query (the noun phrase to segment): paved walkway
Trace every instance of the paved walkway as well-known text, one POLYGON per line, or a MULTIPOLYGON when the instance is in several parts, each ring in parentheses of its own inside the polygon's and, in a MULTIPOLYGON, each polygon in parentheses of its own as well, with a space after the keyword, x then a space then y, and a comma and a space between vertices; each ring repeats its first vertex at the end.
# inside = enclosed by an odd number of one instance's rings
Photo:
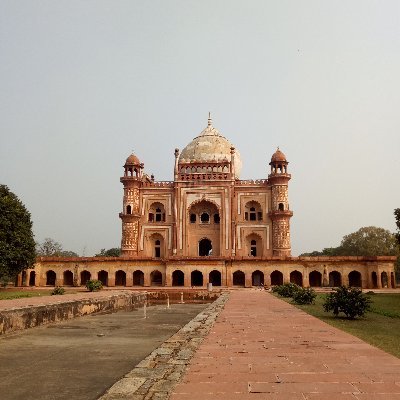
POLYGON ((191 361, 183 380, 174 389, 170 400, 247 399, 272 399, 276 400, 309 399, 400 400, 400 359, 371 346, 357 338, 336 329, 263 291, 246 291, 232 291, 230 298, 210 332, 198 349, 191 361))

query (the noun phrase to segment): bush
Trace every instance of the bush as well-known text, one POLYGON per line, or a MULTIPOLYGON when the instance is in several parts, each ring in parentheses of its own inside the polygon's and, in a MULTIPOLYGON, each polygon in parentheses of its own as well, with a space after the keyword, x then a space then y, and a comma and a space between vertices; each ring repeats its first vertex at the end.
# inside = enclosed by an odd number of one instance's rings
POLYGON ((361 290, 356 288, 349 288, 342 285, 327 296, 323 307, 326 312, 333 311, 334 315, 336 316, 341 312, 345 314, 347 318, 352 319, 363 316, 366 312, 370 310, 371 299, 367 295, 363 294, 361 290))
POLYGON ((90 292, 101 290, 103 287, 103 285, 101 281, 99 280, 88 280, 86 283, 86 287, 90 292))
POLYGON ((315 300, 316 296, 315 290, 311 288, 300 288, 294 293, 293 298, 293 302, 300 305, 313 304, 315 300))
POLYGON ((60 286, 56 286, 51 293, 51 295, 63 295, 65 293, 65 289, 64 288, 60 286))
POLYGON ((293 283, 284 283, 286 284, 276 286, 272 289, 275 294, 276 292, 279 296, 284 297, 293 297, 293 296, 300 288, 301 287, 293 283))

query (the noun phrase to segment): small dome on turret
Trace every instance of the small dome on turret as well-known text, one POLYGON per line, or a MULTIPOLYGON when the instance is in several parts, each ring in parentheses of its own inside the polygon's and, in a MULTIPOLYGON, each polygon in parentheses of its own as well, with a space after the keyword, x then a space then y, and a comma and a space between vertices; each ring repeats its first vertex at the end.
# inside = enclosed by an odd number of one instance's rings
POLYGON ((132 153, 126 160, 125 165, 135 165, 140 166, 140 161, 136 155, 132 153))
POLYGON ((271 158, 271 162, 287 162, 287 161, 286 157, 282 151, 280 151, 279 146, 274 154, 273 154, 271 158))

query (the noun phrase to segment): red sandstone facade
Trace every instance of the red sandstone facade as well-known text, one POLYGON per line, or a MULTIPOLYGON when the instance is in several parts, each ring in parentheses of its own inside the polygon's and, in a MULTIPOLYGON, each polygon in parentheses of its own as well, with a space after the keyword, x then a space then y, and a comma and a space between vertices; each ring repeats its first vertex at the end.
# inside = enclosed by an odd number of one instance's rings
POLYGON ((289 206, 288 185, 291 176, 288 172, 288 162, 285 156, 279 149, 271 156, 269 175, 260 180, 240 180, 241 159, 239 153, 230 142, 214 128, 209 117, 207 127, 180 152, 176 148, 173 172, 174 181, 160 182, 144 173, 144 164, 132 153, 125 162, 123 175, 120 179, 124 189, 122 211, 119 215, 122 222, 121 258, 38 259, 35 271, 29 271, 23 280, 26 285, 82 285, 89 279, 100 279, 107 286, 204 286, 209 283, 218 286, 245 286, 272 285, 290 281, 305 286, 337 286, 342 284, 372 288, 394 286, 394 257, 377 257, 373 258, 355 257, 291 257, 290 220, 293 214, 289 206))
POLYGON ((266 179, 244 181, 239 179, 241 163, 239 152, 213 127, 210 118, 207 128, 180 153, 175 149, 174 180, 170 182, 158 182, 143 173, 144 166, 135 155, 129 156, 124 166, 124 176, 120 178, 124 186, 123 211, 120 215, 122 222, 122 255, 143 258, 179 259, 189 257, 215 257, 230 258, 251 256, 256 257, 291 256, 290 235, 290 219, 293 214, 289 209, 288 192, 288 183, 291 177, 288 173, 288 163, 283 153, 278 149, 273 155, 270 163, 271 171, 266 179))

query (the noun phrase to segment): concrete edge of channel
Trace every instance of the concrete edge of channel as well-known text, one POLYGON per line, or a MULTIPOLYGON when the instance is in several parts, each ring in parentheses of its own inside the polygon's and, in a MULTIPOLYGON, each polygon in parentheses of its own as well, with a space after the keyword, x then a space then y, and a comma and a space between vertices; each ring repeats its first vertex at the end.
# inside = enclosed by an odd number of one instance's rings
POLYGON ((137 400, 141 399, 150 400, 163 400, 169 398, 173 389, 181 380, 192 357, 200 344, 211 329, 220 313, 223 309, 229 297, 229 292, 223 292, 219 298, 212 303, 189 322, 152 352, 128 373, 104 393, 98 400, 137 400))
POLYGON ((6 334, 48 324, 59 322, 78 317, 96 313, 107 312, 111 312, 123 309, 135 309, 143 306, 146 301, 146 293, 134 292, 111 294, 108 296, 89 298, 74 300, 59 301, 54 303, 32 306, 28 306, 0 311, 0 336, 6 334))

